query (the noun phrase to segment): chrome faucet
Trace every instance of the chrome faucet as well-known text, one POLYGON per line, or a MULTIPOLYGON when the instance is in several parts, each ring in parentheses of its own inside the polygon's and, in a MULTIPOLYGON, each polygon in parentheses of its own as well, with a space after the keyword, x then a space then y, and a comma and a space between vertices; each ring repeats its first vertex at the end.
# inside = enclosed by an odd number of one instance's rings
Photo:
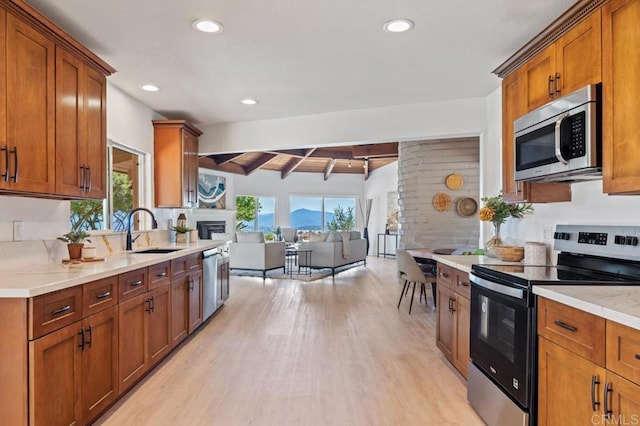
POLYGON ((133 243, 131 231, 132 219, 133 215, 138 211, 146 211, 151 215, 152 219, 152 229, 156 229, 158 227, 157 222, 153 213, 149 209, 143 208, 135 208, 129 212, 126 218, 127 227, 126 242, 126 249, 124 250, 131 251, 132 249, 132 241, 133 243))

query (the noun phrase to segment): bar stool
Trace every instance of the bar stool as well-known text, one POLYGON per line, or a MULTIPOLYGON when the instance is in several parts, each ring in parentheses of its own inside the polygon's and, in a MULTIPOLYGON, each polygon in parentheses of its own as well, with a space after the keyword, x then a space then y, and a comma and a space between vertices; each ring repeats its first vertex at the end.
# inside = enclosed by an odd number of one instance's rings
POLYGON ((404 284, 397 307, 399 309, 402 299, 408 292, 410 284, 413 283, 413 288, 409 310, 409 314, 411 313, 413 301, 415 293, 416 284, 420 283, 420 302, 424 295, 425 301, 427 305, 426 284, 431 284, 432 290, 432 295, 435 308, 436 292, 435 284, 436 282, 436 275, 430 272, 423 272, 423 271, 412 256, 405 250, 397 250, 397 256, 398 270, 400 278, 404 280, 404 284))

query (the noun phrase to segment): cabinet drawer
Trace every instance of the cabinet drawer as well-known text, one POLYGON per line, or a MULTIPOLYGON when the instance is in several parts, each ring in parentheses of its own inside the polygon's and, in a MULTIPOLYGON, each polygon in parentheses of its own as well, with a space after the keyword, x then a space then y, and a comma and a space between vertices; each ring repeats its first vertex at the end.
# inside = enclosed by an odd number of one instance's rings
POLYGON ((201 265, 201 261, 202 253, 198 252, 187 256, 187 260, 188 268, 190 273, 195 272, 202 269, 201 265))
POLYGON ((441 264, 443 263, 438 263, 437 270, 437 285, 445 287, 454 290, 455 269, 447 265, 441 264))
POLYGON ((620 375, 637 384, 640 384, 640 330, 635 329, 610 321, 606 321, 606 368, 620 375))
POLYGON ((169 284, 170 280, 170 261, 164 262, 149 266, 149 289, 153 289, 163 285, 169 284))
POLYGON ((92 315, 105 309, 114 306, 118 303, 118 276, 113 276, 104 279, 85 284, 84 283, 82 292, 83 296, 83 318, 92 315))
POLYGON ((142 268, 137 270, 125 273, 119 275, 118 279, 119 295, 119 301, 122 302, 130 299, 140 294, 147 292, 148 288, 148 268, 142 268))
POLYGON ((538 334, 599 365, 605 367, 605 319, 565 305, 543 298, 538 298, 538 334))
POLYGON ((186 274, 189 268, 189 256, 184 256, 179 258, 171 260, 171 277, 172 279, 179 276, 186 274))
POLYGON ((30 299, 30 303, 29 339, 35 339, 66 326, 82 318, 82 286, 76 286, 70 288, 39 296, 30 299))
POLYGON ((470 287, 469 274, 463 271, 455 270, 455 292, 460 295, 466 298, 466 299, 470 299, 470 287))

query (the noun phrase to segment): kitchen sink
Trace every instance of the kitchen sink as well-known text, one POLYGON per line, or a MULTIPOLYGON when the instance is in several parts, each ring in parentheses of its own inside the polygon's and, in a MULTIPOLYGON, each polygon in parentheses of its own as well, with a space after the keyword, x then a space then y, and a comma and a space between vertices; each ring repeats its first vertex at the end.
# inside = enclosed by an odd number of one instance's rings
POLYGON ((134 254, 163 254, 170 253, 181 250, 180 248, 151 248, 149 249, 132 252, 134 254))

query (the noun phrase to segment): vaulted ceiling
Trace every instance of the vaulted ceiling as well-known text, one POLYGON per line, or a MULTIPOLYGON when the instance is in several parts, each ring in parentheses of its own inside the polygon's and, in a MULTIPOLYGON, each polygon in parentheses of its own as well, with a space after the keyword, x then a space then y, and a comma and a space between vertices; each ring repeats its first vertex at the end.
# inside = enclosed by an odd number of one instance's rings
POLYGON ((215 170, 244 175, 249 175, 255 171, 260 169, 280 172, 282 180, 296 172, 323 173, 325 181, 329 179, 332 174, 338 173, 363 175, 364 179, 368 179, 370 173, 379 168, 397 161, 398 155, 398 141, 388 143, 329 147, 241 153, 234 153, 204 156, 200 158, 200 166, 215 170))

